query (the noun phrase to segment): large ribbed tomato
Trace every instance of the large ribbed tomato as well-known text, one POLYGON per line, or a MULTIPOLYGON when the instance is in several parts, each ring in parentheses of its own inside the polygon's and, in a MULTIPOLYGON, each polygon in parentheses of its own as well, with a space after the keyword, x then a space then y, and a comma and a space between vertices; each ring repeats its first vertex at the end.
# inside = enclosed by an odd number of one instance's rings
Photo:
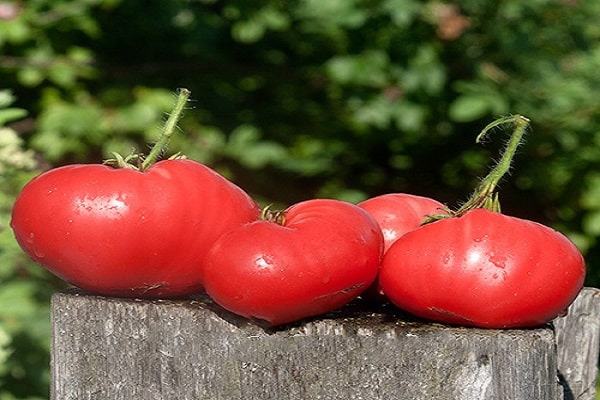
POLYGON ((442 219, 407 233, 395 242, 385 254, 380 272, 379 281, 384 294, 397 306, 418 316, 440 322, 489 328, 534 327, 550 321, 565 311, 578 294, 584 282, 585 264, 582 255, 575 245, 559 232, 541 224, 483 209, 474 209, 461 216, 442 219))
POLYGON ((143 172, 128 168, 114 168, 103 165, 72 165, 54 169, 40 175, 25 186, 14 205, 11 224, 18 243, 32 259, 69 283, 93 292, 109 295, 133 297, 169 297, 186 295, 203 289, 200 267, 208 250, 216 239, 224 233, 259 217, 259 207, 244 191, 211 169, 197 162, 181 159, 160 161, 143 172))
POLYGON ((341 201, 325 199, 314 199, 295 204, 286 210, 278 222, 263 220, 242 226, 220 237, 210 252, 204 267, 204 282, 206 291, 216 303, 233 312, 248 318, 263 320, 272 325, 279 325, 334 310, 357 297, 372 283, 377 273, 383 247, 382 234, 375 220, 364 210, 352 204, 341 201))

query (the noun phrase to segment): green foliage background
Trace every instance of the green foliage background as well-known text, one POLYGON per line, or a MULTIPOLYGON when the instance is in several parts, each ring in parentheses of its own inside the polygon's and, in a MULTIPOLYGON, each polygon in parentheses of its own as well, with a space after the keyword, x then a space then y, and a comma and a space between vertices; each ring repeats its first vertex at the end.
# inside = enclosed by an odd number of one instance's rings
POLYGON ((465 199, 479 177, 484 175, 506 139, 499 134, 484 147, 473 144, 478 130, 500 115, 517 112, 532 119, 532 129, 516 160, 512 174, 501 186, 504 212, 550 225, 570 236, 585 254, 589 265, 588 286, 600 284, 600 70, 600 2, 593 0, 514 0, 445 2, 434 0, 257 0, 155 0, 140 2, 116 0, 32 0, 0 2, 0 308, 0 400, 46 398, 48 389, 49 296, 63 284, 26 259, 14 241, 9 225, 12 204, 21 187, 40 171, 72 162, 98 163, 115 151, 127 154, 133 148, 143 152, 158 134, 164 115, 173 105, 175 88, 190 88, 193 101, 169 150, 212 165, 263 202, 282 206, 311 197, 333 197, 355 202, 384 192, 408 192, 433 197, 452 206, 465 199))

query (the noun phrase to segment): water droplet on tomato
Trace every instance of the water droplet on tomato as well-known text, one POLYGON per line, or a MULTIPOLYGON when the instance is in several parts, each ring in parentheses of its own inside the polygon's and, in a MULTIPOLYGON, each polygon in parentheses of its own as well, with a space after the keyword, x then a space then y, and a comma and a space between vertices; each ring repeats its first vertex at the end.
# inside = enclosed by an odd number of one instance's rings
POLYGON ((39 259, 43 259, 45 257, 45 253, 38 249, 35 249, 34 251, 34 255, 39 259))
POLYGON ((30 244, 34 243, 35 239, 35 235, 32 231, 31 234, 30 232, 26 239, 26 242, 30 244))
POLYGON ((447 255, 444 255, 443 260, 442 260, 444 264, 449 264, 451 262, 452 258, 449 254, 445 254, 447 255))
POLYGON ((506 267, 506 263, 507 261, 506 257, 497 255, 492 255, 489 259, 490 262, 496 267, 503 269, 506 267))
POLYGON ((322 283, 325 284, 329 283, 331 279, 331 277, 329 276, 324 276, 322 280, 322 283))
POLYGON ((260 271, 261 270, 271 270, 273 267, 273 261, 271 256, 267 255, 258 255, 254 261, 254 264, 256 268, 260 271))
POLYGON ((147 210, 145 209, 140 209, 138 212, 140 220, 143 223, 149 222, 150 219, 148 218, 147 214, 147 210))

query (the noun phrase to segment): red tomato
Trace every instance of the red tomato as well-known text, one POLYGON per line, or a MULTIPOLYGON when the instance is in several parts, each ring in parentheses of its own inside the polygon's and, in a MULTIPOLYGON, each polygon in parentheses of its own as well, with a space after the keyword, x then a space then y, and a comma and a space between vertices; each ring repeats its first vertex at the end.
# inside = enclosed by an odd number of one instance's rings
MULTIPOLYGON (((391 245, 400 237, 406 233, 420 227, 427 215, 438 214, 446 207, 443 204, 430 198, 410 194, 400 193, 390 193, 368 199, 358 204, 362 208, 375 218, 379 225, 382 231, 384 239, 384 254, 388 250, 391 245)), ((379 302, 384 302, 386 298, 381 296, 380 291, 381 290, 376 280, 372 286, 364 295, 371 300, 379 302)))
POLYGON ((263 320, 274 326, 331 311, 353 300, 372 283, 376 275, 382 252, 383 238, 375 220, 362 209, 349 203, 335 200, 317 199, 298 203, 286 210, 283 224, 266 221, 259 221, 245 225, 222 236, 211 250, 204 266, 204 280, 206 292, 217 303, 228 310, 248 318, 263 320))
POLYGON ((446 323, 489 328, 510 328, 539 326, 553 319, 565 311, 582 288, 585 275, 585 262, 579 250, 562 234, 541 224, 482 209, 474 209, 461 217, 442 219, 408 233, 393 244, 384 257, 380 273, 380 284, 387 297, 397 306, 418 316, 446 323))
POLYGON ((362 208, 366 210, 369 214, 373 216, 380 226, 384 237, 384 251, 387 251, 392 244, 401 236, 410 231, 419 228, 427 215, 438 214, 446 207, 443 204, 430 198, 410 194, 400 193, 390 193, 371 198, 358 204, 362 208))
POLYGON ((18 242, 31 258, 64 280, 83 289, 101 294, 129 297, 175 297, 197 292, 203 288, 199 267, 212 243, 224 232, 259 218, 260 210, 257 204, 242 190, 208 167, 190 160, 166 160, 157 163, 144 172, 124 168, 118 169, 102 165, 71 165, 51 170, 39 176, 26 185, 14 204, 11 224, 18 242))

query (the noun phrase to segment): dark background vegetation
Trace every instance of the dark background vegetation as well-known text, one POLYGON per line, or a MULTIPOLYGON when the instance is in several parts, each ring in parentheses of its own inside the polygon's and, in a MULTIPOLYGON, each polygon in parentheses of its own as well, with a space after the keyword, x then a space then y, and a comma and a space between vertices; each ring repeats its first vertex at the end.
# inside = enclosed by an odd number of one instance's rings
POLYGON ((495 132, 484 147, 473 142, 480 129, 499 116, 517 112, 531 118, 532 127, 517 155, 512 173, 500 186, 504 213, 549 224, 569 236, 586 255, 589 269, 587 285, 600 284, 600 75, 600 2, 593 0, 418 1, 414 0, 230 0, 155 0, 139 2, 118 0, 0 0, 0 400, 46 398, 48 390, 49 296, 63 284, 32 263, 17 247, 9 226, 11 205, 23 184, 43 170, 72 162, 99 163, 113 152, 146 151, 159 132, 166 113, 172 108, 176 88, 185 87, 192 91, 192 99, 169 153, 180 151, 219 170, 265 204, 282 206, 313 197, 331 197, 356 202, 385 192, 406 192, 433 197, 453 207, 465 198, 495 160, 509 132, 495 132))

